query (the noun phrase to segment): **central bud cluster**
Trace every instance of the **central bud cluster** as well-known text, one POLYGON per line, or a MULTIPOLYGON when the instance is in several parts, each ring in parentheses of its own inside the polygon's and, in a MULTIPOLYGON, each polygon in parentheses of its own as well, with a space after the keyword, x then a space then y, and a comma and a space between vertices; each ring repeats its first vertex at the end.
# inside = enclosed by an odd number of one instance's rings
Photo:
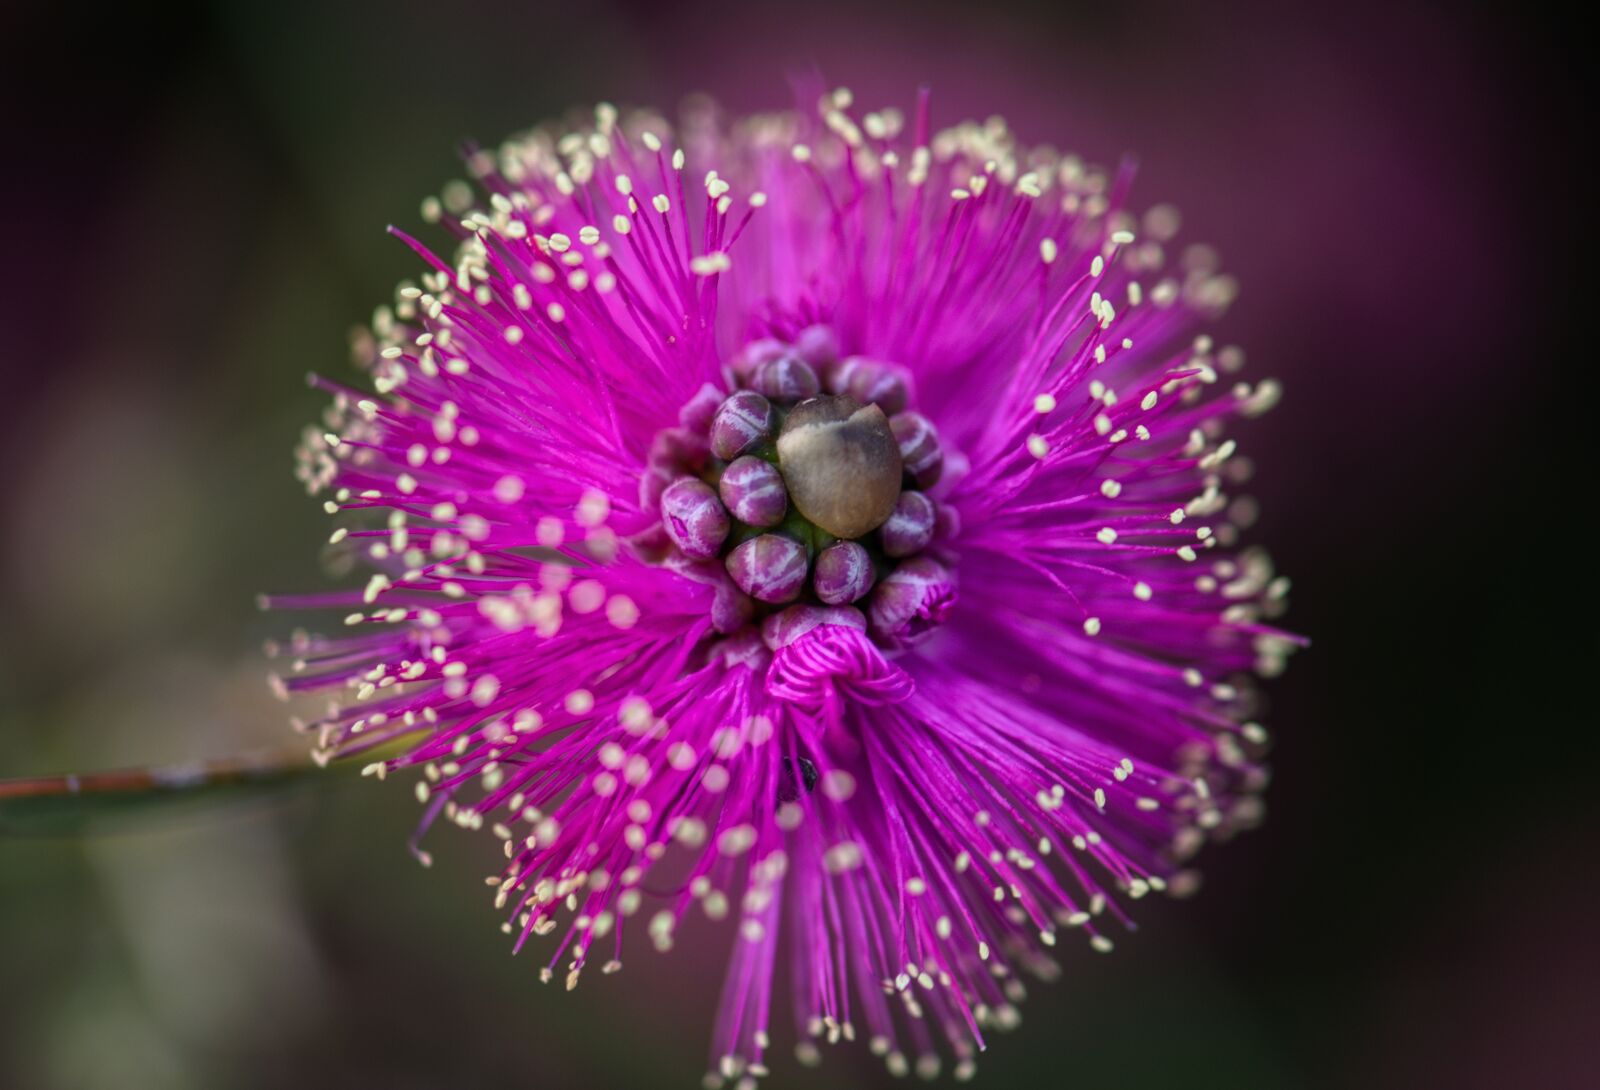
POLYGON ((770 338, 748 343, 724 373, 725 390, 707 383, 680 411, 680 426, 660 432, 652 445, 640 491, 643 507, 659 512, 658 559, 718 589, 712 622, 724 634, 761 619, 770 644, 788 606, 859 607, 849 613, 886 645, 897 646, 939 622, 954 597, 949 574, 925 553, 944 514, 926 492, 942 475, 944 456, 936 431, 925 417, 908 409, 910 390, 902 368, 857 356, 841 357, 835 331, 819 324, 802 330, 792 343, 770 338))

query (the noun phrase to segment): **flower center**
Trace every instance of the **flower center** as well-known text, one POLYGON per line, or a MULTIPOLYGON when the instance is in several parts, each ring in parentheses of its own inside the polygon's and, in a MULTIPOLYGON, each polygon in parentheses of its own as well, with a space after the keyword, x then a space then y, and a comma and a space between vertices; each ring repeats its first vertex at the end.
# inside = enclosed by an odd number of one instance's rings
POLYGON ((949 517, 927 493, 939 481, 945 458, 937 432, 926 418, 908 408, 911 393, 902 367, 857 356, 841 358, 833 330, 813 325, 788 342, 765 338, 746 345, 723 375, 728 391, 708 384, 681 409, 679 425, 655 436, 641 483, 641 503, 660 514, 659 531, 640 542, 641 553, 719 588, 712 619, 717 630, 728 634, 759 621, 769 645, 807 608, 830 607, 835 620, 865 628, 885 647, 899 647, 924 635, 942 620, 954 598, 953 581, 944 565, 927 552, 949 517))

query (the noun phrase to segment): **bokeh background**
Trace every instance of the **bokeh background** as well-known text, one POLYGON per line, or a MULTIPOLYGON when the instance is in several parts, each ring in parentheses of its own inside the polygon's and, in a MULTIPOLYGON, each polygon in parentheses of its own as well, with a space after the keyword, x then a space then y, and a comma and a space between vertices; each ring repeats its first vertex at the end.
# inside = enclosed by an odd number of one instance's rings
MULTIPOLYGON (((1594 1085, 1600 1008, 1594 706, 1566 702, 1596 661, 1587 492, 1562 479, 1592 477, 1584 352, 1574 352, 1562 318, 1587 305, 1574 275, 1593 212, 1580 213, 1578 53, 1533 19, 1399 5, 889 4, 424 3, 267 5, 218 0, 93 16, 65 5, 14 5, 2 12, 3 395, 0 399, 0 777, 215 756, 292 744, 259 650, 281 622, 254 611, 256 591, 318 586, 324 518, 291 478, 290 446, 321 402, 300 380, 308 369, 347 374, 346 334, 416 266, 383 226, 418 224, 418 199, 459 173, 454 150, 598 98, 665 105, 707 89, 739 109, 787 104, 789 74, 814 63, 870 105, 904 102, 928 80, 939 121, 1000 111, 1023 133, 1105 160, 1141 155, 1140 198, 1181 204, 1187 237, 1215 242, 1246 289, 1220 331, 1288 387, 1285 403, 1248 432, 1265 539, 1295 581, 1292 623, 1317 641, 1273 690, 1276 774, 1265 828, 1207 857, 1204 892, 1186 904, 1142 903, 1142 931, 1109 959, 1067 951, 1062 981, 1034 988, 1020 1028, 982 1058, 979 1086, 1000 1087, 1573 1087, 1594 1085)), ((435 868, 420 870, 403 850, 417 813, 406 787, 331 777, 226 803, 103 820, 76 834, 0 836, 0 1087, 24 1090, 696 1086, 728 934, 713 932, 568 993, 538 986, 535 962, 510 957, 481 884, 491 845, 450 828, 434 832, 435 868)), ((876 1085, 889 1081, 863 1049, 837 1050, 808 1080, 780 1048, 771 1087, 876 1085)))

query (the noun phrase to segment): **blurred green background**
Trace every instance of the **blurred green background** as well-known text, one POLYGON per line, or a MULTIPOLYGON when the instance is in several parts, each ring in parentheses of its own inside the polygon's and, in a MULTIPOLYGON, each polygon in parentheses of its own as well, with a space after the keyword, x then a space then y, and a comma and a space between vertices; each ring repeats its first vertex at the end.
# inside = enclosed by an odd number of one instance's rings
MULTIPOLYGON (((1296 584, 1292 623, 1318 642, 1273 692, 1277 774, 1266 828, 1206 858, 1207 889, 1188 904, 1141 903, 1141 932, 1108 959, 1065 950, 1063 980, 1035 988, 1020 1029, 981 1058, 978 1085, 1001 1087, 1587 1086, 1598 1055, 1593 712, 1569 713, 1562 689, 1594 659, 1595 635, 1556 620, 1591 613, 1575 535, 1541 528, 1566 517, 1559 467, 1580 463, 1577 422, 1551 423, 1565 281, 1567 207, 1580 184, 1563 152, 1578 109, 1566 50, 1486 14, 1359 4, 1293 14, 1271 5, 860 5, 400 3, 379 6, 192 3, 110 15, 20 6, 0 14, 12 58, 4 74, 5 522, 0 544, 0 778, 181 760, 293 745, 259 649, 287 623, 254 611, 256 592, 321 586, 325 518, 291 478, 290 446, 322 405, 301 379, 312 368, 348 378, 345 338, 416 264, 382 228, 418 225, 418 200, 459 173, 455 150, 600 98, 665 105, 707 88, 738 109, 787 103, 787 74, 812 62, 870 104, 909 101, 919 80, 933 84, 938 121, 1000 110, 1024 133, 1106 160, 1141 153, 1140 202, 1178 201, 1189 237, 1218 243, 1246 290, 1223 332, 1289 387, 1286 404, 1251 430, 1266 540, 1296 584)), ((535 961, 511 958, 482 884, 493 846, 452 828, 435 831, 431 871, 405 855, 417 811, 407 788, 331 775, 218 804, 98 822, 84 835, 0 836, 0 1087, 23 1090, 697 1086, 728 935, 712 931, 567 993, 538 985, 535 961)), ((809 1078, 778 1048, 771 1087, 873 1085, 890 1081, 863 1049, 835 1050, 809 1078)))

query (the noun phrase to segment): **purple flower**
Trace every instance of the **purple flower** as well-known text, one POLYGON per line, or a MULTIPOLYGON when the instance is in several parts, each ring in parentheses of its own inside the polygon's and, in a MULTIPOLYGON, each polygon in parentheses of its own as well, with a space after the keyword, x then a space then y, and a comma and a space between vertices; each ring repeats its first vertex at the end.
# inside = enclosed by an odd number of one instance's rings
POLYGON ((1272 405, 1277 386, 1238 378, 1242 355, 1199 331, 1235 294, 1204 249, 1175 266, 1170 209, 1139 218, 1126 206, 1130 170, 1108 174, 1046 149, 1024 149, 995 121, 933 132, 926 108, 860 113, 841 90, 816 111, 728 121, 705 109, 681 124, 601 106, 588 129, 542 129, 468 158, 482 197, 457 184, 423 210, 457 237, 449 258, 405 237, 426 266, 380 314, 364 347, 373 393, 318 380, 335 404, 300 449, 300 475, 341 521, 331 540, 371 569, 362 588, 274 602, 344 612, 343 635, 299 638, 288 691, 328 690, 334 699, 312 729, 323 758, 380 751, 375 776, 412 770, 426 819, 491 830, 501 843, 494 895, 516 947, 538 948, 545 980, 614 971, 639 936, 668 951, 686 914, 735 917, 737 938, 713 1035, 712 1083, 763 1073, 777 959, 793 989, 799 1056, 812 1062, 821 1044, 862 1037, 895 1070, 969 1072, 991 1033, 1015 1024, 1024 975, 1050 977, 1069 937, 1106 952, 1134 899, 1193 889, 1190 855, 1257 818, 1264 773, 1251 676, 1278 672, 1296 641, 1273 627, 1288 588, 1261 551, 1239 547, 1253 505, 1234 495, 1247 470, 1224 426, 1272 405))

